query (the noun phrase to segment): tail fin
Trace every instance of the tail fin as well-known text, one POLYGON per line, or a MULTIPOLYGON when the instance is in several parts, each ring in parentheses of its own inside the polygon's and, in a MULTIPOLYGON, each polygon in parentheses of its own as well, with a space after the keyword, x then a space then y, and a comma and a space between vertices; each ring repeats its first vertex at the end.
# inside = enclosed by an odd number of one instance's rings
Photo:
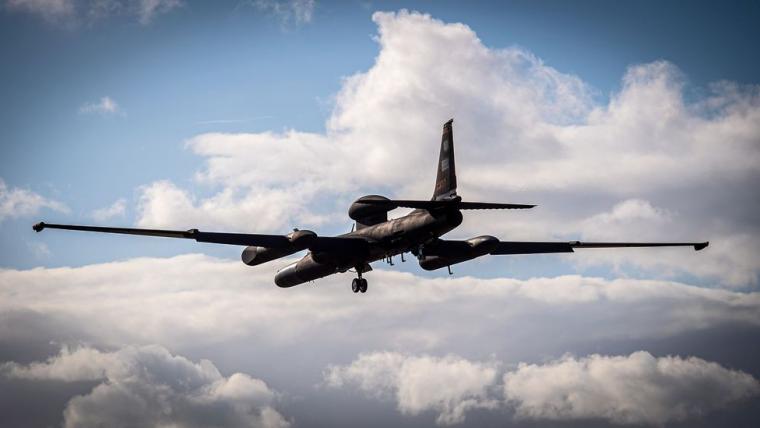
POLYGON ((456 197, 456 186, 457 188, 455 169, 455 163, 452 124, 454 119, 451 119, 443 125, 443 132, 440 151, 435 189, 432 200, 441 200, 450 199, 456 197))

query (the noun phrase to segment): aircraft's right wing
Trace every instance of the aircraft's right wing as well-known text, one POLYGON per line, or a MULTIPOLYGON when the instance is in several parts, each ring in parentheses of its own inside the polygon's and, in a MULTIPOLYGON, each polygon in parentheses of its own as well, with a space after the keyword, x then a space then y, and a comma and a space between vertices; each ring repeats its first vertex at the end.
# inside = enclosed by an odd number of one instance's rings
POLYGON ((251 234, 229 233, 203 232, 196 229, 190 229, 185 231, 171 230, 124 228, 74 225, 50 224, 41 222, 32 226, 35 231, 40 232, 46 228, 55 229, 122 234, 178 238, 193 239, 199 242, 236 245, 257 246, 276 248, 289 246, 291 242, 286 235, 273 235, 251 234))
POLYGON ((367 249, 367 243, 364 239, 337 237, 325 237, 317 236, 314 232, 305 230, 295 231, 287 235, 248 234, 238 233, 203 232, 197 229, 190 229, 185 231, 173 230, 125 228, 73 225, 51 224, 41 222, 32 226, 35 231, 40 232, 46 228, 94 232, 192 239, 198 242, 247 246, 255 246, 285 250, 304 249, 308 248, 313 250, 337 253, 358 253, 367 249))
POLYGON ((579 241, 559 242, 532 242, 510 241, 500 241, 489 254, 496 255, 525 254, 552 253, 563 253, 574 252, 574 248, 607 248, 630 247, 655 247, 678 246, 692 246, 697 251, 701 250, 708 246, 709 242, 692 243, 676 242, 583 242, 579 241))

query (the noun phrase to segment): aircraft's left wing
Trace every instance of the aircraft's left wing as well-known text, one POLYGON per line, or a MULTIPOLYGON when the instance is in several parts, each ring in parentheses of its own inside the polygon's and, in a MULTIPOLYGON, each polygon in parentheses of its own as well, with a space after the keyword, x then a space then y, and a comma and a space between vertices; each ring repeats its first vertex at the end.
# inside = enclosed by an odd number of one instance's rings
POLYGON ((574 248, 607 248, 630 247, 655 247, 678 246, 691 246, 697 251, 701 250, 708 246, 710 242, 703 242, 697 243, 691 242, 687 243, 683 242, 583 242, 579 241, 559 242, 532 242, 510 241, 500 241, 489 254, 496 255, 525 254, 550 253, 561 253, 574 252, 574 248))

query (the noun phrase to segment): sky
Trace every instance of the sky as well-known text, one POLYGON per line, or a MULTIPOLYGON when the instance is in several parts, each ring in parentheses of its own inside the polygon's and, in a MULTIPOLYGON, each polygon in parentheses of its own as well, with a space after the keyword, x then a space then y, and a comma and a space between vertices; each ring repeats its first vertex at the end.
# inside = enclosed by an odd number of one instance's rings
POLYGON ((318 0, 201 2, 185 0, 4 0, 0 9, 0 426, 231 426, 236 427, 365 426, 756 426, 760 420, 760 202, 756 190, 760 184, 760 7, 757 3, 544 1, 532 2, 331 2, 318 0), (462 226, 446 236, 458 240, 488 234, 504 240, 711 241, 708 249, 582 250, 566 255, 486 257, 452 267, 454 274, 422 271, 413 260, 373 264, 366 295, 350 293, 351 274, 340 274, 287 290, 273 285, 274 272, 303 254, 253 267, 240 263, 240 247, 181 240, 30 230, 38 222, 284 234, 296 227, 327 235, 349 232, 348 206, 365 193, 424 200, 432 193, 442 123, 453 117, 459 193, 466 200, 538 204, 532 211, 467 212, 462 226))

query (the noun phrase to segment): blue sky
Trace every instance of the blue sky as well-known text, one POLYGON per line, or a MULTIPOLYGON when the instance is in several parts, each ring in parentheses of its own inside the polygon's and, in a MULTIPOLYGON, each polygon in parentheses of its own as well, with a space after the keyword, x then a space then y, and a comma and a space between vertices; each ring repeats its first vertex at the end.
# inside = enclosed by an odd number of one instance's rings
MULTIPOLYGON (((127 13, 90 22, 47 22, 36 14, 10 4, 0 16, 0 46, 6 59, 2 72, 2 150, 0 176, 10 186, 29 189, 70 206, 70 215, 52 214, 45 219, 85 221, 87 213, 125 197, 128 215, 118 221, 130 223, 136 187, 162 178, 192 185, 192 177, 202 161, 183 147, 184 140, 204 132, 254 132, 289 129, 323 132, 342 78, 370 67, 376 55, 375 26, 370 17, 374 10, 421 9, 442 20, 467 22, 489 48, 524 46, 550 66, 588 82, 602 101, 620 87, 620 79, 629 65, 663 59, 673 62, 687 77, 692 91, 699 92, 712 81, 728 80, 746 84, 757 83, 760 65, 754 45, 759 31, 754 24, 760 12, 754 3, 738 3, 727 5, 635 2, 630 4, 602 2, 488 2, 467 8, 456 2, 316 3, 310 22, 298 22, 243 2, 222 4, 186 3, 144 25, 127 13), (81 107, 106 96, 118 102, 119 114, 81 114, 81 107)), ((120 241, 119 249, 70 252, 59 246, 52 257, 35 259, 29 248, 28 219, 9 219, 0 224, 5 238, 0 262, 5 266, 59 265, 137 255, 147 250, 151 254, 169 254, 159 249, 120 241)), ((175 249, 190 247, 182 244, 165 244, 175 249)))
POLYGON ((0 392, 0 426, 111 424, 128 416, 134 425, 196 426, 199 416, 225 426, 489 426, 756 425, 760 392, 759 306, 760 186, 760 6, 755 2, 611 2, 607 1, 405 2, 102 0, 7 0, 0 7, 0 335, 0 392), (325 235, 349 231, 348 206, 358 196, 376 193, 402 198, 428 198, 432 190, 441 124, 453 116, 459 192, 466 199, 539 204, 526 212, 469 212, 452 239, 491 234, 505 240, 711 240, 711 246, 697 254, 690 249, 579 251, 574 254, 483 258, 452 267, 456 275, 423 271, 412 261, 391 268, 375 262, 367 295, 349 293, 350 273, 284 291, 272 285, 273 274, 290 259, 250 268, 239 263, 240 248, 178 240, 30 230, 36 221, 239 232, 284 233, 297 226, 325 235), (131 397, 168 406, 118 413, 131 397))

